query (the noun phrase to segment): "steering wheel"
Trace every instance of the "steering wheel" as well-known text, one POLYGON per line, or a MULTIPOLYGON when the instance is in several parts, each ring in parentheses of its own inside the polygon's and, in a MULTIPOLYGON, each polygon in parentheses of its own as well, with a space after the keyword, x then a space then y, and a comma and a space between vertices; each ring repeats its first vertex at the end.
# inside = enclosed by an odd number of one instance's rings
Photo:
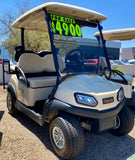
POLYGON ((126 84, 127 86, 128 82, 123 75, 123 73, 117 70, 112 70, 113 74, 116 75, 120 76, 122 79, 123 80, 118 79, 114 77, 115 78, 111 78, 112 81, 124 84, 126 84))
POLYGON ((67 71, 72 71, 77 72, 79 69, 80 72, 83 71, 84 67, 84 54, 82 50, 80 49, 73 49, 75 50, 70 50, 72 51, 68 52, 65 58, 65 62, 67 71))

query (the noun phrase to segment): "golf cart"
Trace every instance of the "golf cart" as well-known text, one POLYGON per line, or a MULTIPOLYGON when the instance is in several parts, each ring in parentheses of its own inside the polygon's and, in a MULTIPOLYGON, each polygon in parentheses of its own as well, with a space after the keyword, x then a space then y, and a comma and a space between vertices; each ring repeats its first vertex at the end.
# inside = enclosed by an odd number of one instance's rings
MULTIPOLYGON (((126 98, 126 105, 135 110, 135 99, 134 86, 132 86, 133 80, 133 76, 128 75, 124 75, 122 72, 115 70, 112 69, 112 74, 110 78, 113 81, 121 84, 124 90, 124 94, 126 98)), ((109 41, 118 40, 123 41, 135 39, 135 28, 127 28, 125 29, 121 29, 113 30, 103 31, 102 33, 105 41, 109 41)), ((96 33, 95 36, 99 37, 99 33, 96 33)))
POLYGON ((93 133, 98 133, 102 131, 107 130, 114 135, 121 136, 128 134, 132 130, 134 123, 134 119, 132 113, 128 107, 124 106, 125 100, 123 89, 120 85, 108 80, 106 77, 110 76, 110 65, 103 38, 102 33, 102 29, 100 22, 106 19, 106 17, 96 12, 83 8, 61 3, 50 2, 39 6, 27 12, 17 19, 12 25, 12 28, 21 29, 21 45, 16 48, 15 58, 18 62, 14 69, 9 67, 8 73, 13 73, 7 87, 7 107, 10 114, 14 114, 18 110, 22 112, 37 122, 41 127, 46 122, 50 123, 49 133, 51 142, 54 149, 57 154, 64 159, 69 159, 78 155, 82 150, 84 146, 84 137, 83 128, 89 129, 93 133), (48 32, 50 38, 51 52, 45 50, 38 53, 28 50, 26 50, 24 41, 25 37, 24 34, 25 30, 44 32, 48 32), (90 64, 85 65, 85 62, 91 59, 98 59, 97 63, 94 67, 90 64), (99 31, 101 35, 101 40, 95 37, 94 36, 94 32, 99 31))

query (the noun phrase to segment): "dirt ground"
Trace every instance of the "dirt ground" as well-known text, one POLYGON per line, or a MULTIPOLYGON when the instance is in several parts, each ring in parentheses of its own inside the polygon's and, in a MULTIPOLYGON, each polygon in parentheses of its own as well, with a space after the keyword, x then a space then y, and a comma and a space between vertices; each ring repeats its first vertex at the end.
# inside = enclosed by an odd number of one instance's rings
MULTIPOLYGON (((18 113, 17 115, 13 116, 8 113, 6 106, 6 90, 3 90, 1 85, 0 88, 0 160, 61 160, 54 152, 49 139, 48 129, 49 127, 47 123, 41 128, 37 123, 30 119, 22 113, 18 113)), ((131 160, 135 160, 135 127, 128 135, 121 137, 116 137, 112 135, 107 132, 103 132, 98 135, 92 134, 89 132, 85 132, 85 145, 84 149, 81 154, 77 157, 72 160, 127 160, 125 159, 131 160)))

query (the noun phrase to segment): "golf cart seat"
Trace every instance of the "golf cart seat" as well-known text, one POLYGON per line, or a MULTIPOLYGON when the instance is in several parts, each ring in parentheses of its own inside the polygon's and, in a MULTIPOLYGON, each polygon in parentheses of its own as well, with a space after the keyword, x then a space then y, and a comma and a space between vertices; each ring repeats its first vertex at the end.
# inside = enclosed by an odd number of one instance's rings
POLYGON ((21 55, 25 53, 29 53, 36 54, 33 50, 25 50, 23 46, 16 46, 15 49, 15 57, 14 57, 16 62, 18 62, 21 55))
MULTIPOLYGON (((29 86, 32 88, 47 87, 51 87, 55 85, 56 83, 57 76, 56 74, 56 70, 54 64, 53 56, 52 54, 48 54, 44 57, 40 57, 40 56, 36 54, 26 53, 27 54, 22 54, 19 59, 18 65, 24 73, 29 83, 29 86)), ((61 62, 60 69, 64 69, 64 63, 60 58, 58 55, 58 60, 61 62)))

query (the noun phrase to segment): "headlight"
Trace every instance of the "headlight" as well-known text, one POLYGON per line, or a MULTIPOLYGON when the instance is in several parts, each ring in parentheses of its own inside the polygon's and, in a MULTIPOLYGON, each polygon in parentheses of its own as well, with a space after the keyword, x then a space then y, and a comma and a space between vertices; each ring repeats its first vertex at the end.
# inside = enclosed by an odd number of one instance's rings
POLYGON ((97 101, 96 100, 93 96, 85 95, 77 93, 75 93, 75 96, 76 102, 82 104, 94 107, 97 105, 97 101))
POLYGON ((119 91, 118 90, 117 100, 120 101, 123 99, 124 95, 124 91, 122 87, 121 87, 119 91))

